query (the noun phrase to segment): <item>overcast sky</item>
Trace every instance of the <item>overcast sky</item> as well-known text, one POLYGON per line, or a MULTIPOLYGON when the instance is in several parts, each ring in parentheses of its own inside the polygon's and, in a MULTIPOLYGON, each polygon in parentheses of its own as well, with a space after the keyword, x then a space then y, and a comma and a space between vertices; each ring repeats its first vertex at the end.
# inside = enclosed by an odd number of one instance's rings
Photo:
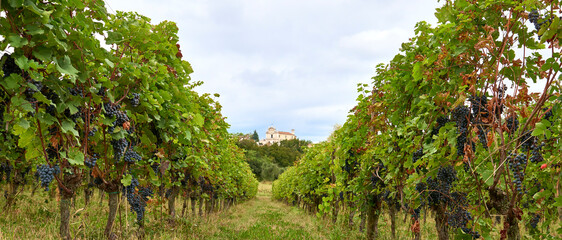
POLYGON ((223 113, 231 127, 230 132, 250 133, 257 129, 260 138, 264 138, 266 129, 272 125, 283 132, 295 129, 298 138, 316 142, 325 140, 332 131, 335 124, 343 124, 349 111, 355 105, 357 83, 370 83, 370 79, 375 73, 375 66, 380 63, 387 63, 398 51, 401 43, 414 35, 414 25, 420 21, 426 21, 434 25, 436 20, 433 14, 441 4, 434 0, 284 0, 158 0, 106 0, 109 12, 122 11, 134 11, 151 18, 154 25, 166 19, 176 22, 179 28, 180 42, 184 59, 190 62, 194 70, 191 79, 204 82, 203 86, 196 88, 197 92, 220 93, 218 100, 223 106, 223 113))

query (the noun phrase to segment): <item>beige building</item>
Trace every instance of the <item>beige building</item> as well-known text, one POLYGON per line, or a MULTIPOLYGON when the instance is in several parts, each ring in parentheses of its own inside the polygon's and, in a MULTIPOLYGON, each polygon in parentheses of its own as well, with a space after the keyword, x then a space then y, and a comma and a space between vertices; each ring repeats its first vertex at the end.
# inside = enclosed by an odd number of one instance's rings
POLYGON ((278 131, 273 127, 269 127, 267 131, 266 132, 265 139, 260 140, 259 145, 270 145, 274 143, 279 143, 283 140, 289 140, 296 139, 295 130, 293 129, 289 132, 278 131))

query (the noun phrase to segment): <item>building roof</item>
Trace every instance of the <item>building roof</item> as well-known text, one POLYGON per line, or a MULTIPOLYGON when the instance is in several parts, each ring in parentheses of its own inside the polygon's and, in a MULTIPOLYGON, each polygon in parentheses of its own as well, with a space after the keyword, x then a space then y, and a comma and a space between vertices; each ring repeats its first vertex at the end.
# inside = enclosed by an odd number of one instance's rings
POLYGON ((280 131, 277 133, 281 134, 288 135, 295 135, 293 133, 280 131))

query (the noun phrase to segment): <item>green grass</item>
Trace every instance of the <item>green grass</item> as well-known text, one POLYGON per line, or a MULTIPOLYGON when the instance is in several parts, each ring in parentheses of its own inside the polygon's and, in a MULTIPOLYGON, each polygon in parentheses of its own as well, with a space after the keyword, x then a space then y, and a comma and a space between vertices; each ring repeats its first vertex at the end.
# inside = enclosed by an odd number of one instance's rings
MULTIPOLYGON (((169 224, 166 205, 157 204, 155 199, 148 205, 145 216, 145 224, 144 233, 145 239, 299 239, 364 239, 366 234, 357 230, 360 220, 358 213, 355 217, 355 225, 353 229, 346 226, 347 218, 340 217, 334 225, 328 219, 322 219, 310 214, 299 208, 287 205, 271 199, 271 183, 261 183, 256 198, 237 204, 227 211, 215 213, 202 218, 194 216, 189 211, 184 218, 178 217, 174 225, 169 224)), ((31 198, 31 190, 27 189, 18 195, 18 201, 15 207, 9 210, 2 210, 0 216, 0 239, 59 239, 58 230, 60 219, 58 209, 58 200, 54 197, 49 197, 47 192, 40 190, 31 198)), ((83 193, 81 191, 71 212, 71 234, 74 239, 104 239, 103 232, 107 218, 107 194, 101 203, 97 189, 89 206, 84 207, 83 193)), ((128 210, 128 206, 122 206, 114 225, 114 232, 122 239, 136 239, 140 234, 139 229, 135 222, 136 216, 128 210)), ((408 218, 404 223, 404 214, 398 214, 397 221, 397 239, 411 239, 410 222, 408 218)), ((421 224, 422 239, 437 239, 432 217, 428 214, 426 222, 421 224)), ((390 220, 387 214, 382 214, 379 220, 379 239, 390 239, 390 220)), ((183 199, 176 200, 176 213, 181 215, 181 206, 183 199)), ((499 232, 501 225, 496 225, 492 231, 499 232)), ((6 200, 2 197, 0 201, 0 207, 4 206, 6 200)))
MULTIPOLYGON (((305 213, 299 208, 287 206, 279 202, 271 200, 271 184, 260 184, 260 189, 257 197, 232 207, 229 211, 214 213, 205 217, 193 216, 190 210, 183 219, 178 217, 174 225, 168 224, 167 205, 158 205, 155 200, 146 207, 144 233, 145 239, 340 239, 359 238, 361 233, 341 227, 334 228, 313 216, 305 213)), ((59 239, 58 230, 60 218, 59 213, 59 200, 40 188, 32 198, 29 186, 17 195, 18 201, 12 209, 2 210, 0 217, 0 239, 59 239)), ((84 203, 83 192, 80 192, 71 211, 71 236, 76 239, 104 239, 103 233, 108 215, 107 196, 101 199, 99 193, 96 189, 90 203, 86 208, 84 203)), ((117 215, 113 229, 120 239, 136 239, 140 234, 139 229, 135 222, 136 216, 128 210, 125 202, 121 202, 121 208, 117 215)), ((183 199, 176 199, 176 207, 177 215, 181 214, 181 206, 183 199)), ((0 197, 0 207, 5 206, 5 199, 0 197)))

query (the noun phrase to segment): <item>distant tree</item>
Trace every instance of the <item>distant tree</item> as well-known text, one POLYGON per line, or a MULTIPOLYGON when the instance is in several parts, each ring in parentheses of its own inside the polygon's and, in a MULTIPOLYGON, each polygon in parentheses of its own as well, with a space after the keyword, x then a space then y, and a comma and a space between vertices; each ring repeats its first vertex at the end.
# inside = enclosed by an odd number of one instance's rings
POLYGON ((310 141, 296 139, 290 140, 282 140, 279 144, 275 143, 270 145, 259 146, 253 141, 253 135, 251 139, 244 139, 240 140, 236 143, 238 147, 245 150, 246 159, 255 175, 259 180, 272 181, 276 179, 288 166, 292 166, 303 153, 305 148, 312 142, 310 141))
POLYGON ((284 140, 280 142, 280 146, 289 148, 293 151, 297 151, 299 154, 300 152, 299 156, 304 153, 304 149, 308 148, 308 145, 312 143, 312 142, 308 140, 293 139, 291 140, 284 140))
POLYGON ((251 140, 252 138, 255 142, 259 142, 259 136, 256 130, 254 130, 254 132, 252 136, 251 135, 251 140))
POLYGON ((243 139, 239 141, 238 140, 237 146, 245 150, 254 150, 258 147, 256 143, 252 140, 247 139, 243 139))

